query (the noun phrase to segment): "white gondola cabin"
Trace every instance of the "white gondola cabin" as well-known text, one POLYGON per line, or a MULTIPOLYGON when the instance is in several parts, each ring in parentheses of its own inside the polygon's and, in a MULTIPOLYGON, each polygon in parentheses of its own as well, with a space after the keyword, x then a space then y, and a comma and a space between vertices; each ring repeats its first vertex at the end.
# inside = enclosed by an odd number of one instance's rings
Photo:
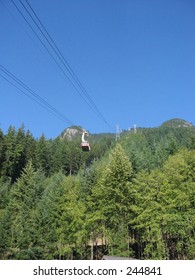
POLYGON ((83 151, 90 151, 90 147, 89 142, 84 139, 85 135, 89 136, 88 135, 88 134, 85 130, 82 135, 82 138, 81 147, 83 151))

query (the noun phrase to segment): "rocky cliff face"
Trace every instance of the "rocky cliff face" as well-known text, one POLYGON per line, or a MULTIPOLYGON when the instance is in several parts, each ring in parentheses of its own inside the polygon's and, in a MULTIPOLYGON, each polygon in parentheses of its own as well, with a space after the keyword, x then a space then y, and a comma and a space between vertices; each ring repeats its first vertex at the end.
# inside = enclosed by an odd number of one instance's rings
POLYGON ((73 140, 73 139, 81 137, 81 136, 83 132, 83 128, 82 128, 78 126, 73 126, 71 127, 70 127, 66 129, 62 132, 60 137, 64 139, 64 138, 68 140, 69 141, 73 140))

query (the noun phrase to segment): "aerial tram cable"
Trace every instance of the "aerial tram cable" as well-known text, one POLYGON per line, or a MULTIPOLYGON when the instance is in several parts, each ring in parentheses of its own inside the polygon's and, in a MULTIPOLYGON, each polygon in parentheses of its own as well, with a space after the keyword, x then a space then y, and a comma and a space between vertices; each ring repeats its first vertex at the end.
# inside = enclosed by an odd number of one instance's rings
POLYGON ((64 76, 68 79, 71 84, 76 91, 84 101, 84 102, 88 104, 88 105, 94 112, 97 116, 97 113, 91 105, 84 97, 85 96, 82 96, 80 92, 69 77, 67 75, 63 69, 52 54, 47 47, 43 42, 39 36, 38 36, 36 32, 25 17, 14 2, 12 1, 14 0, 11 0, 14 5, 19 12, 27 23, 33 32, 44 47, 53 60, 57 65, 62 72, 64 76))
POLYGON ((39 102, 37 101, 39 100, 37 100, 30 95, 28 94, 23 90, 17 86, 12 82, 6 78, 1 74, 0 73, 0 77, 2 77, 2 78, 13 86, 28 97, 29 98, 35 102, 40 106, 46 110, 51 113, 64 122, 64 119, 60 118, 59 116, 55 114, 49 109, 39 102))
POLYGON ((22 92, 31 99, 48 111, 63 121, 64 121, 70 125, 74 125, 73 122, 66 117, 59 111, 53 106, 51 105, 38 94, 34 91, 28 86, 26 85, 14 75, 1 65, 0 64, 0 69, 3 73, 7 75, 7 78, 6 78, 2 75, 0 75, 0 76, 15 87, 22 92), (19 85, 20 87, 16 86, 19 85), (23 89, 19 88, 22 87, 23 89), (16 83, 17 85, 14 84, 16 83), (11 78, 11 82, 10 80, 11 78))
POLYGON ((71 76, 79 87, 83 93, 87 98, 88 99, 95 110, 106 124, 107 122, 106 120, 99 110, 91 97, 88 93, 83 85, 75 73, 66 59, 49 33, 45 27, 28 1, 29 0, 25 0, 28 5, 30 9, 41 26, 44 32, 42 32, 40 28, 32 17, 23 4, 20 0, 21 3, 35 23, 47 41, 50 45, 61 61, 71 76), (46 35, 42 33, 44 33, 45 31, 46 35), (52 45, 53 43, 53 47, 52 45), (46 38, 47 37, 49 38, 46 38))
MULTIPOLYGON (((1 65, 0 64, 0 69, 3 73, 7 75, 7 78, 1 74, 0 75, 1 77, 13 86, 32 100, 52 114, 58 118, 63 121, 65 121, 71 125, 73 125, 73 123, 61 113, 46 101, 40 96, 36 93, 28 86, 26 85, 14 75, 4 67, 1 65), (18 84, 19 86, 15 85, 18 84), (23 89, 19 88, 22 87, 23 89)), ((86 152, 91 150, 88 140, 87 142, 84 137, 90 135, 84 129, 83 131, 81 141, 81 147, 82 151, 86 152)))
POLYGON ((15 1, 11 0, 15 7, 24 19, 33 32, 44 47, 50 56, 57 65, 64 75, 68 80, 83 100, 94 112, 97 116, 103 120, 108 126, 112 128, 101 113, 90 96, 87 92, 82 84, 74 72, 53 40, 46 29, 43 25, 34 11, 28 2, 29 1, 26 1, 42 28, 45 32, 48 35, 46 36, 38 24, 29 11, 21 1, 20 2, 35 24, 48 43, 63 65, 69 73, 74 81, 74 82, 71 80, 69 76, 68 76, 50 51, 40 37, 24 15, 18 7, 14 2, 15 1), (74 83, 75 81, 78 87, 79 87, 83 94, 81 94, 81 93, 75 85, 74 83))
POLYGON ((49 33, 44 26, 38 17, 36 13, 33 9, 32 7, 27 0, 25 0, 28 5, 36 18, 43 29, 44 31, 43 33, 41 29, 37 24, 36 21, 35 21, 30 13, 23 4, 20 0, 20 2, 28 13, 33 21, 39 29, 40 31, 47 41, 64 66, 78 86, 85 96, 90 103, 90 105, 95 112, 103 121, 109 125, 104 117, 99 110, 91 97, 86 90, 83 85, 80 81, 68 62, 67 61, 52 38, 49 33), (44 33, 45 31, 46 35, 44 33), (52 45, 53 43, 53 47, 52 45))
MULTIPOLYGON (((31 89, 27 86, 14 75, 6 69, 1 64, 0 66, 0 70, 10 78, 14 81, 11 81, 7 78, 0 74, 0 78, 1 77, 16 88, 17 89, 46 110, 51 113, 58 118, 63 121, 65 121, 70 124, 73 125, 73 123, 52 106, 36 93, 31 89), (19 85, 18 87, 14 82, 15 82, 19 85), (19 86, 21 86, 23 88, 22 90, 19 86), (28 91, 30 94, 30 95, 27 93, 28 91), (27 92, 23 91, 26 90, 27 92)), ((84 129, 83 131, 81 141, 81 147, 82 151, 86 152, 91 150, 90 146, 88 141, 85 140, 85 135, 90 135, 84 129)))
POLYGON ((32 26, 28 21, 26 18, 14 2, 13 0, 10 1, 14 4, 14 5, 23 18, 26 22, 35 35, 46 50, 47 52, 62 72, 63 74, 69 81, 76 91, 80 94, 80 93, 71 80, 67 75, 63 69, 55 58, 47 47, 41 39, 39 35, 38 36, 35 30, 32 26))

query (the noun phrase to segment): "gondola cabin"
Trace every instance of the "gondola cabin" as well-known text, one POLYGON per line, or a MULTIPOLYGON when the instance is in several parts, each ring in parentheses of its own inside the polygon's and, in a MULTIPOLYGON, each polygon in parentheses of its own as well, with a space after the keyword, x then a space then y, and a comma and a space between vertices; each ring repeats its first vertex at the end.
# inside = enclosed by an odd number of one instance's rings
POLYGON ((90 151, 90 147, 88 142, 83 143, 85 142, 81 143, 81 147, 83 151, 90 151))
POLYGON ((84 136, 89 134, 85 131, 84 131, 82 135, 82 140, 81 145, 82 151, 90 151, 90 147, 89 142, 84 139, 84 136))

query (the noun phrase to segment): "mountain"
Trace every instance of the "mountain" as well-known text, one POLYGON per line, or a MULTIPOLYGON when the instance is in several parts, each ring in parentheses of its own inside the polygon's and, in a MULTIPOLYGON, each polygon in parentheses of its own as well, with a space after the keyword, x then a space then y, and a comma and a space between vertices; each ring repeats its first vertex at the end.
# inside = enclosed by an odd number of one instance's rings
POLYGON ((60 134, 59 138, 61 139, 65 139, 69 141, 76 140, 82 141, 81 140, 81 136, 83 132, 83 131, 87 131, 89 135, 88 136, 87 138, 91 141, 93 142, 110 141, 108 140, 113 141, 111 140, 115 139, 115 133, 97 133, 95 134, 91 133, 83 128, 79 126, 71 126, 67 128, 60 134))
POLYGON ((185 120, 177 118, 173 118, 173 119, 167 121, 162 124, 162 126, 175 127, 175 128, 180 127, 192 127, 192 124, 189 122, 185 120))
POLYGON ((82 127, 78 126, 72 126, 67 128, 60 134, 60 138, 63 139, 65 139, 69 141, 73 141, 71 140, 76 139, 81 138, 81 136, 84 130, 82 127))
MULTIPOLYGON (((62 139, 65 139, 69 141, 76 140, 80 140, 82 135, 83 131, 87 131, 85 129, 80 126, 71 126, 62 131, 62 132, 59 137, 62 139)), ((164 127, 175 128, 179 128, 183 127, 188 128, 193 127, 192 123, 191 123, 188 121, 178 118, 174 118, 167 121, 163 122, 159 128, 164 127)), ((89 134, 88 139, 92 141, 98 141, 102 139, 108 139, 112 140, 116 138, 115 137, 116 133, 99 133, 93 134, 88 131, 89 134)), ((129 134, 129 130, 124 130, 121 132, 121 136, 124 136, 129 134)), ((144 130, 144 131, 149 129, 150 131, 150 128, 145 128, 141 127, 136 129, 140 131, 144 130)), ((133 131, 132 129, 131 132, 133 131)))
POLYGON ((80 146, 83 127, 73 126, 66 129, 55 139, 46 139, 43 134, 40 139, 35 138, 22 127, 17 130, 11 126, 5 135, 0 128, 0 259, 83 259, 97 259, 111 251, 113 255, 124 256, 132 256, 139 259, 195 259, 194 234, 195 229, 194 214, 195 175, 194 171, 195 161, 195 127, 183 120, 175 119, 166 122, 161 126, 153 128, 139 128, 135 130, 125 131, 116 139, 114 133, 89 134, 90 152, 83 152, 80 146), (106 239, 106 244, 97 241, 106 239), (92 247, 91 241, 99 245, 92 247))

